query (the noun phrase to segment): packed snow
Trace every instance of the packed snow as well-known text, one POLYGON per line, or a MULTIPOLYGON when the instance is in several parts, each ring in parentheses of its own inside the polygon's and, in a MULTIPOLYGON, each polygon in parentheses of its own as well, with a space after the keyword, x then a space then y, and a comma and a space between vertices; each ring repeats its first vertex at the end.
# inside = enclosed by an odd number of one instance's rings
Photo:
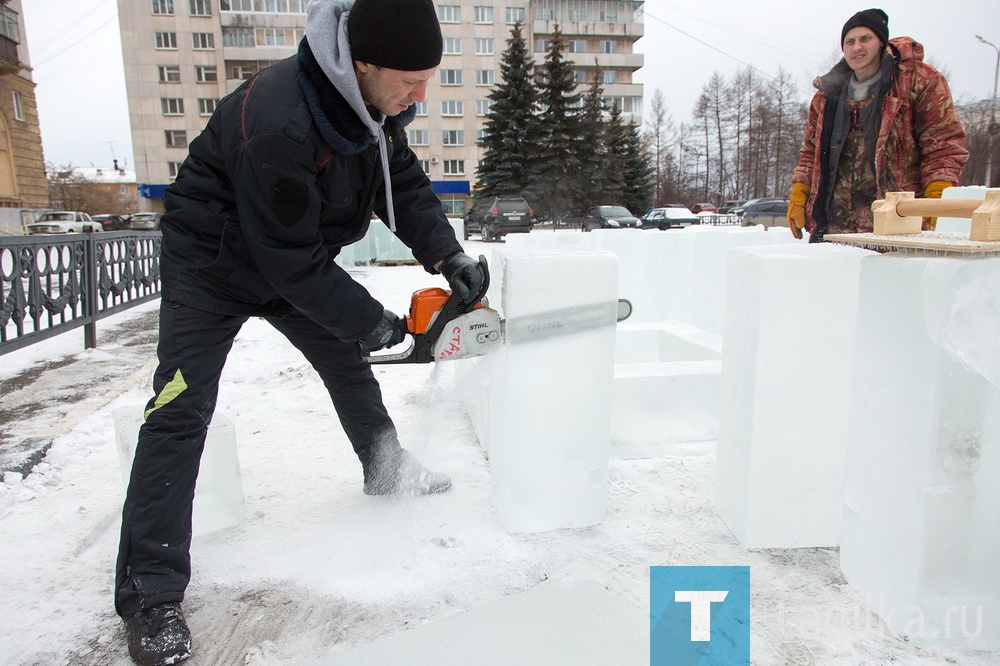
MULTIPOLYGON (((334 654, 534 588, 546 581, 594 581, 638 613, 648 613, 650 565, 750 565, 752 578, 752 659, 754 664, 994 664, 998 654, 914 645, 893 634, 874 614, 876 603, 845 583, 836 548, 744 549, 715 511, 715 455, 711 448, 684 455, 609 461, 607 515, 594 527, 513 534, 504 529, 491 500, 490 467, 459 394, 455 363, 377 367, 375 371, 403 442, 427 467, 450 474, 455 487, 444 495, 400 500, 364 496, 360 468, 319 379, 297 351, 263 321, 252 318, 238 337, 224 374, 217 409, 235 424, 247 517, 238 526, 194 537, 193 573, 184 607, 194 638, 193 664, 299 664, 334 654)), ((0 664, 128 664, 123 628, 113 609, 112 590, 123 491, 112 411, 143 404, 150 396, 157 302, 152 302, 100 323, 99 348, 83 351, 79 330, 0 357, 0 383, 4 406, 36 401, 42 409, 16 411, 16 423, 3 424, 7 436, 53 438, 47 456, 26 476, 7 472, 0 488, 0 586, 7 599, 0 609, 0 664)), ((444 283, 415 266, 352 268, 352 275, 394 312, 406 312, 412 290, 444 283)), ((453 653, 443 641, 438 664, 476 664, 475 655, 453 653)), ((469 254, 491 254, 488 246, 468 241, 469 254)))

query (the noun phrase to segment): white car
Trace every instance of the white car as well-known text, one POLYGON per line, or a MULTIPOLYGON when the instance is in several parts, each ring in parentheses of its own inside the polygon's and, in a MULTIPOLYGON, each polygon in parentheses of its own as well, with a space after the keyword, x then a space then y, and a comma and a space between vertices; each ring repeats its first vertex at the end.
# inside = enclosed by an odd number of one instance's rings
POLYGON ((94 221, 87 213, 76 211, 50 211, 44 213, 33 223, 26 225, 27 234, 80 233, 90 231, 103 231, 102 223, 94 221))

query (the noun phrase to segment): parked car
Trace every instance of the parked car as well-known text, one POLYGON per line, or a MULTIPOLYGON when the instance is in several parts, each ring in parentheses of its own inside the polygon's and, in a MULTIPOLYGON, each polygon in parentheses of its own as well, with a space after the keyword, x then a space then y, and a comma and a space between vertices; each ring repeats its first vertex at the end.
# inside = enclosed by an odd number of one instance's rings
POLYGON ((503 196, 489 198, 476 203, 465 217, 465 240, 469 238, 470 234, 479 233, 483 241, 500 240, 503 236, 513 233, 525 233, 530 232, 534 222, 534 212, 523 197, 503 196))
POLYGON ((647 229, 654 229, 665 230, 675 228, 680 228, 700 224, 700 218, 690 210, 684 207, 668 207, 664 208, 655 208, 645 215, 642 220, 642 228, 647 229))
POLYGON ((746 208, 751 205, 764 202, 768 202, 781 201, 782 199, 774 197, 763 197, 749 200, 742 204, 731 209, 730 214, 736 215, 741 219, 746 208))
POLYGON ((100 223, 104 231, 116 231, 129 229, 127 217, 114 214, 100 214, 92 216, 93 221, 100 223))
POLYGON ((787 214, 788 201, 783 199, 768 199, 749 203, 743 208, 741 215, 741 226, 750 226, 761 225, 766 229, 775 226, 787 226, 787 214))
POLYGON ((605 205, 588 208, 581 225, 582 231, 587 232, 600 228, 638 228, 642 227, 642 221, 623 206, 617 205, 605 205))
POLYGON ((721 214, 725 214, 732 213, 734 208, 744 205, 748 201, 744 200, 725 200, 719 208, 718 211, 721 214))
POLYGON ((33 223, 26 225, 27 234, 78 233, 82 232, 103 230, 101 223, 95 221, 86 213, 78 211, 49 211, 40 215, 38 219, 33 223))
POLYGON ((719 212, 719 208, 713 204, 709 203, 697 203, 690 207, 691 212, 696 214, 704 212, 716 213, 719 212))
POLYGON ((128 228, 132 230, 159 230, 160 213, 143 212, 134 214, 128 218, 128 228))

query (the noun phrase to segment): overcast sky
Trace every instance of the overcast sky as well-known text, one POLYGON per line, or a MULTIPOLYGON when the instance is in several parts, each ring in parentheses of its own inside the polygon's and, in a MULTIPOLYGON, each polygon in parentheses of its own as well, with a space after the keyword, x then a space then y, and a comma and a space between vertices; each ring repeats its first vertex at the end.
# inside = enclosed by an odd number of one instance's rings
MULTIPOLYGON (((652 0, 645 3, 645 34, 635 49, 645 54, 645 65, 636 76, 646 87, 646 113, 654 90, 660 89, 675 122, 688 122, 697 97, 715 70, 727 78, 749 65, 772 77, 781 66, 795 78, 805 102, 812 93, 811 80, 836 62, 842 25, 857 10, 871 6, 840 1, 822 3, 797 0, 720 0, 682 1, 652 0)), ((46 160, 57 165, 110 165, 113 156, 131 166, 133 161, 117 15, 117 0, 22 0, 46 160)), ((975 39, 977 33, 1000 47, 1000 0, 884 0, 878 4, 889 16, 890 36, 909 35, 925 45, 925 60, 947 73, 956 102, 992 97, 998 52, 975 39)))

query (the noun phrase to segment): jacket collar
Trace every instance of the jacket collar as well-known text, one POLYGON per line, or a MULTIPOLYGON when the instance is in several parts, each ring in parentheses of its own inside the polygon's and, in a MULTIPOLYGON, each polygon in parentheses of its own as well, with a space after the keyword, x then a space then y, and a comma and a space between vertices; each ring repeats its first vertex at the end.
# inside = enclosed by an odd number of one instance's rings
MULTIPOLYGON (((314 121, 323 138, 339 153, 354 155, 367 149, 373 140, 367 128, 341 93, 332 85, 316 60, 309 46, 307 38, 303 38, 299 45, 296 70, 298 79, 314 121)), ((416 111, 415 105, 400 114, 386 118, 384 126, 387 135, 396 135, 414 119, 416 111)))

